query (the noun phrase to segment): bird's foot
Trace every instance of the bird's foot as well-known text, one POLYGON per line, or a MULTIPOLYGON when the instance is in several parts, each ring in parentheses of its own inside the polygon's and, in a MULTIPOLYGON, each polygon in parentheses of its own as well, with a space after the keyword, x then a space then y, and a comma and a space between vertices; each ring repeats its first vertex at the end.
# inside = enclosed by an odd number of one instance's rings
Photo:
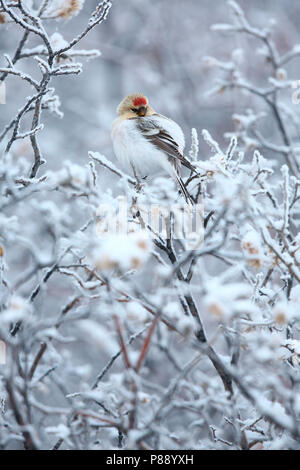
POLYGON ((136 192, 139 192, 137 193, 141 192, 144 186, 144 184, 139 180, 138 179, 135 183, 134 187, 135 187, 136 192))

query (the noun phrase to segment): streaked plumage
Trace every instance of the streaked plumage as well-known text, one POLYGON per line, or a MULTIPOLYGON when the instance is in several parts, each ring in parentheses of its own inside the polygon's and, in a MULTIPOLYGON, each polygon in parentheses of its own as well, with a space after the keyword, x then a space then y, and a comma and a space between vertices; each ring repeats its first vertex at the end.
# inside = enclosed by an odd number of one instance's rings
POLYGON ((191 202, 191 199, 180 176, 179 170, 181 164, 193 172, 195 170, 191 163, 184 157, 183 152, 185 142, 183 133, 179 125, 172 120, 162 115, 157 113, 149 106, 147 98, 140 94, 134 94, 126 97, 120 104, 117 109, 119 116, 113 123, 112 132, 112 138, 115 155, 122 165, 126 168, 133 169, 139 176, 143 177, 161 172, 166 172, 176 179, 187 201, 191 202))

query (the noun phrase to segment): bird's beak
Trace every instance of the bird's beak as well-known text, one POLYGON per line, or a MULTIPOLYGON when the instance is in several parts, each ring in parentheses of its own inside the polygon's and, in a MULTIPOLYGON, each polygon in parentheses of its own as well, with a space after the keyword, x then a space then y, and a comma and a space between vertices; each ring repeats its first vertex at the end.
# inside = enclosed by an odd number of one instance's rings
POLYGON ((145 106, 141 106, 138 111, 138 115, 141 117, 144 117, 145 116, 147 112, 147 108, 145 106))

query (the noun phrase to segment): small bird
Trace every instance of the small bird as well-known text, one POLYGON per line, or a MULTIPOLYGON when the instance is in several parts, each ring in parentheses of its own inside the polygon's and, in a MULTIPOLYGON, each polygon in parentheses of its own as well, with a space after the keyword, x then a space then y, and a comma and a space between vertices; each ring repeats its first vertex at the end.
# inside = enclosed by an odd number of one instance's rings
POLYGON ((117 109, 118 117, 113 123, 111 133, 114 151, 117 158, 124 167, 132 169, 135 175, 144 177, 158 173, 162 171, 166 172, 176 180, 185 198, 188 203, 193 203, 191 196, 190 196, 180 175, 180 166, 183 165, 193 172, 197 172, 190 162, 183 154, 185 142, 184 135, 180 126, 172 120, 158 113, 149 105, 147 97, 139 93, 135 93, 125 97, 119 105, 117 109))

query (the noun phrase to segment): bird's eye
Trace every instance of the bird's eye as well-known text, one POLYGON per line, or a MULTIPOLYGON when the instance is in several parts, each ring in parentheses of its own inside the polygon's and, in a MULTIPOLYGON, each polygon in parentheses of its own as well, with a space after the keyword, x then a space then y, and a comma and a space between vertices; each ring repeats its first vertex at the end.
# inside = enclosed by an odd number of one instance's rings
POLYGON ((131 108, 131 112, 132 111, 136 113, 138 113, 138 109, 136 108, 131 108))

